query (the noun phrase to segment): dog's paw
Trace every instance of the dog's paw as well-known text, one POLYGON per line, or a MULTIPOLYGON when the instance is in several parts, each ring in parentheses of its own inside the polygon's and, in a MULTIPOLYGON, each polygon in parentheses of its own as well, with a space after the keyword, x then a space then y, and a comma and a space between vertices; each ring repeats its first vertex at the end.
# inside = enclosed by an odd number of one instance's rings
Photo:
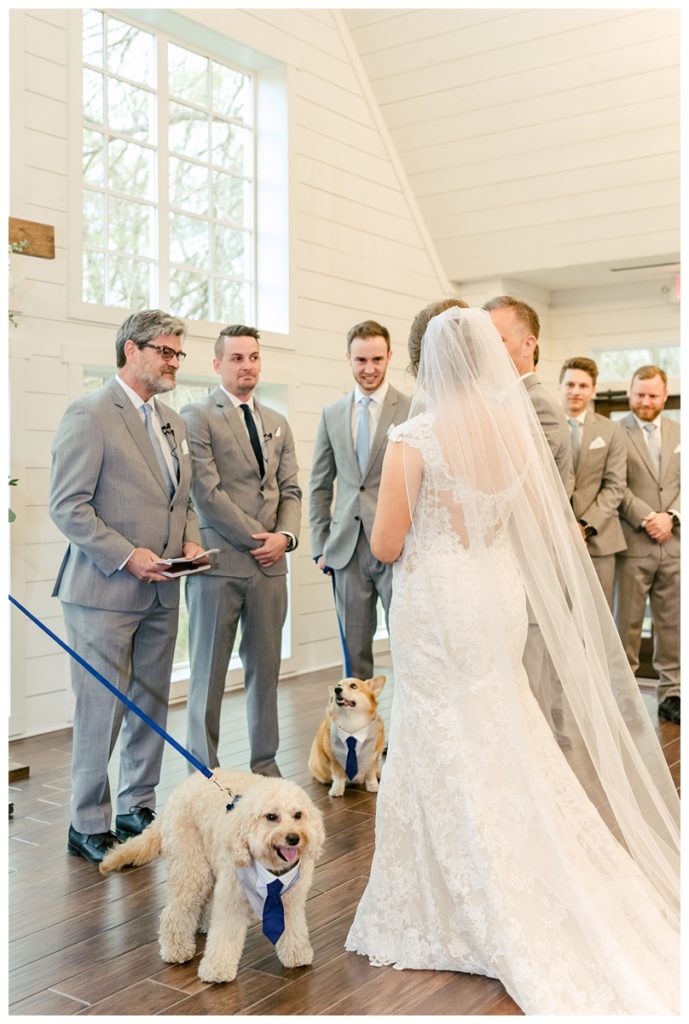
POLYGON ((160 941, 160 955, 162 960, 167 963, 174 964, 180 964, 185 963, 192 959, 196 952, 196 945, 194 941, 188 942, 173 942, 169 940, 165 941, 160 941))
POLYGON ((334 779, 329 790, 329 795, 335 797, 339 797, 343 796, 345 789, 345 782, 342 778, 342 780, 334 779))
POLYGON ((237 977, 237 964, 232 964, 227 961, 219 961, 215 959, 204 956, 199 964, 198 975, 199 979, 208 983, 218 983, 231 982, 237 977))
POLYGON ((379 786, 379 782, 377 778, 367 779, 365 783, 365 787, 366 791, 373 793, 378 792, 379 786))
POLYGON ((284 945, 276 950, 280 961, 286 968, 293 968, 310 965, 313 961, 313 950, 309 942, 306 941, 299 944, 289 945, 284 945))

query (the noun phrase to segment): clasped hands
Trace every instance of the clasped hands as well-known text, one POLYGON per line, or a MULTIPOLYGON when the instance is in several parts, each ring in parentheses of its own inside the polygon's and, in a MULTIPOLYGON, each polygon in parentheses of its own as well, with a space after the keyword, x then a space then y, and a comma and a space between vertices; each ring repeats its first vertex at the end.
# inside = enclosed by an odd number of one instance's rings
POLYGON ((652 512, 643 519, 641 525, 648 535, 659 544, 665 544, 672 534, 673 518, 671 514, 667 512, 652 512))
MULTIPOLYGON (((149 549, 143 548, 135 548, 132 552, 124 567, 134 577, 145 582, 170 582, 170 578, 162 575, 163 569, 169 568, 156 553, 149 549)), ((208 557, 198 558, 204 552, 204 548, 193 542, 186 542, 183 546, 182 553, 185 558, 191 560, 198 559, 198 565, 208 564, 208 557)))

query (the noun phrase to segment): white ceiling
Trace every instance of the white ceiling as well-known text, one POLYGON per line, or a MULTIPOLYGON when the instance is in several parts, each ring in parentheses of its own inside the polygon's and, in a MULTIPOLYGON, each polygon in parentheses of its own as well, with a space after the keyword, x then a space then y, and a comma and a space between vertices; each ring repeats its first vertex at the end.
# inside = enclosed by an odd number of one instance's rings
POLYGON ((679 266, 679 10, 601 10, 454 9, 439 10, 351 9, 342 12, 397 153, 448 278, 459 285, 504 276, 552 291, 665 278, 673 283, 679 266))

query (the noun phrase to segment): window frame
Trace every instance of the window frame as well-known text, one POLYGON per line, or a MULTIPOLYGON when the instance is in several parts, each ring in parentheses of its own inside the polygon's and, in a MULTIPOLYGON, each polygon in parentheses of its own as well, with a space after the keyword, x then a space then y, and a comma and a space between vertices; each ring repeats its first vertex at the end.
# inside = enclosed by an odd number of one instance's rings
MULTIPOLYGON (((158 198, 155 203, 158 225, 156 234, 158 251, 154 260, 157 267, 159 297, 152 299, 151 306, 167 306, 160 298, 161 284, 168 286, 170 274, 169 239, 169 218, 172 208, 167 182, 169 169, 168 116, 169 85, 167 74, 168 47, 170 43, 252 77, 252 183, 250 245, 251 283, 250 322, 257 323, 260 304, 259 259, 259 150, 258 97, 260 72, 199 44, 189 41, 165 28, 131 16, 129 11, 93 8, 156 37, 157 84, 154 90, 157 101, 157 123, 156 142, 158 198)), ((82 103, 82 26, 83 8, 70 13, 68 88, 69 120, 72 129, 68 134, 73 140, 69 147, 68 250, 68 318, 81 321, 118 326, 131 310, 126 307, 84 302, 82 287, 84 240, 83 235, 83 200, 82 163, 84 122, 82 103)), ((215 338, 226 321, 198 320, 179 314, 192 325, 195 337, 215 338)), ((210 215, 208 224, 219 223, 210 215)), ((217 275, 208 270, 208 280, 217 275)))

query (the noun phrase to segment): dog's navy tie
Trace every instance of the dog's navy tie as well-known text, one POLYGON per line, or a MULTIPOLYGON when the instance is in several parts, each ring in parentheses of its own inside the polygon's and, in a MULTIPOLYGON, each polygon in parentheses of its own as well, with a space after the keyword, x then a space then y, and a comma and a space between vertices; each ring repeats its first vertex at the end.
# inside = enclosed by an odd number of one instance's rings
POLYGON ((358 771, 358 764, 356 752, 356 746, 357 742, 355 736, 348 736, 346 740, 347 750, 345 769, 346 774, 349 780, 352 780, 356 775, 358 771))
POLYGON ((284 909, 280 895, 284 885, 279 878, 267 885, 267 893, 263 908, 262 927, 263 932, 272 943, 276 944, 285 929, 284 909))

